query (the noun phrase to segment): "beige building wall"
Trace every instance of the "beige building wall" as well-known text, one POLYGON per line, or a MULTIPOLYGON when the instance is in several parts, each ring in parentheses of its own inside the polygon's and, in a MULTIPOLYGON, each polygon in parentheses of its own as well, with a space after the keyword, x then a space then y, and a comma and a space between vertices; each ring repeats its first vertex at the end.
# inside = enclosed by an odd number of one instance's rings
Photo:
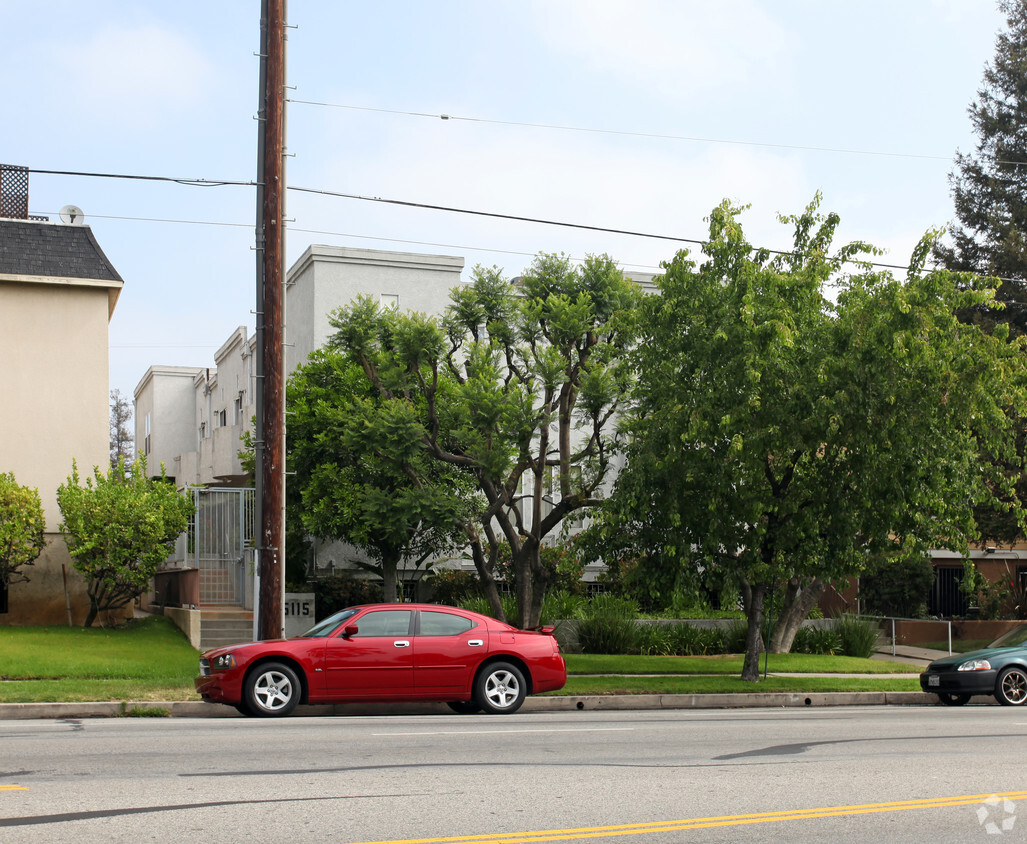
POLYGON ((94 282, 78 279, 0 278, 0 348, 3 352, 0 368, 0 471, 13 472, 19 484, 37 488, 46 514, 48 548, 34 566, 25 569, 32 582, 10 585, 8 614, 0 617, 0 624, 67 624, 69 603, 76 623, 83 623, 88 604, 83 580, 73 568, 58 530, 60 518, 56 497, 57 488, 67 479, 76 460, 81 477, 91 476, 94 465, 106 469, 109 459, 108 322, 122 282, 94 282), (70 593, 66 599, 64 582, 65 571, 70 593), (31 615, 24 608, 31 605, 38 607, 31 615))

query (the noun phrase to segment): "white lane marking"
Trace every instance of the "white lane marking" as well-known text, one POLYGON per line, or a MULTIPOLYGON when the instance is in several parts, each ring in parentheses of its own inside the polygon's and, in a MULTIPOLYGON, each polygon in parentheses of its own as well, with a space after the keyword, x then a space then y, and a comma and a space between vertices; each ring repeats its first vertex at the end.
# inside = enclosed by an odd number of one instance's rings
POLYGON ((467 735, 482 734, 492 735, 501 734, 532 733, 562 733, 634 731, 634 728, 582 728, 560 729, 502 729, 480 730, 442 731, 403 732, 378 733, 371 734, 376 737, 389 736, 405 736, 467 735))

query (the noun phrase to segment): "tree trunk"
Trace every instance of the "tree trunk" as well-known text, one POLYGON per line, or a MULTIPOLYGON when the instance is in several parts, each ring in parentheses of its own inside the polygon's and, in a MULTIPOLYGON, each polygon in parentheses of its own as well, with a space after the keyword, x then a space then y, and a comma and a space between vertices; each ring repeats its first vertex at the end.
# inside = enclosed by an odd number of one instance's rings
POLYGON ((743 667, 741 677, 742 681, 758 682, 760 678, 759 663, 759 656, 763 646, 761 630, 762 625, 765 597, 768 590, 768 584, 762 583, 753 585, 743 581, 743 597, 748 625, 743 667))
POLYGON ((514 555, 515 581, 518 606, 518 628, 527 629, 538 626, 545 592, 540 574, 541 570, 540 548, 538 542, 529 536, 514 555))
POLYGON ((490 607, 493 617, 501 621, 506 621, 501 599, 493 574, 495 568, 496 556, 495 544, 491 542, 487 556, 480 538, 473 526, 464 525, 469 538, 472 556, 479 579, 482 591, 490 607))
POLYGON ((793 643, 795 635, 825 590, 827 584, 818 577, 807 581, 792 578, 788 583, 784 598, 781 616, 774 628, 770 639, 769 650, 773 653, 788 653, 793 643))
POLYGON ((383 601, 387 603, 393 603, 397 601, 397 570, 401 554, 397 553, 393 554, 391 552, 382 558, 383 601))

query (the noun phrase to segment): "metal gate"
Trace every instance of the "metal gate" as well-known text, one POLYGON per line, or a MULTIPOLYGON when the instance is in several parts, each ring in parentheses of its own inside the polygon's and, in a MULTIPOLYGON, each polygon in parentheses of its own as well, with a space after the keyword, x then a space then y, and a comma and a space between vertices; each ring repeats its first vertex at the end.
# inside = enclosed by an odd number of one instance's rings
POLYGON ((244 606, 246 591, 246 576, 251 569, 254 541, 254 489, 218 489, 196 488, 192 490, 194 507, 187 534, 186 563, 199 571, 199 600, 203 604, 244 606))

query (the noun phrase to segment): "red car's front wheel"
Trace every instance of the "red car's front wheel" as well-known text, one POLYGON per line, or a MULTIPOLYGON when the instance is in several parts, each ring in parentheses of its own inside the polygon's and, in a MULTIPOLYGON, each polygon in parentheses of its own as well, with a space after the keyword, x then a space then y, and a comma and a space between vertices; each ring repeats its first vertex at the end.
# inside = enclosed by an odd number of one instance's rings
POLYGON ((301 690, 300 682, 295 672, 287 665, 272 662, 263 664, 254 669, 247 678, 244 687, 245 705, 252 714, 263 717, 286 716, 294 710, 299 701, 301 690))

